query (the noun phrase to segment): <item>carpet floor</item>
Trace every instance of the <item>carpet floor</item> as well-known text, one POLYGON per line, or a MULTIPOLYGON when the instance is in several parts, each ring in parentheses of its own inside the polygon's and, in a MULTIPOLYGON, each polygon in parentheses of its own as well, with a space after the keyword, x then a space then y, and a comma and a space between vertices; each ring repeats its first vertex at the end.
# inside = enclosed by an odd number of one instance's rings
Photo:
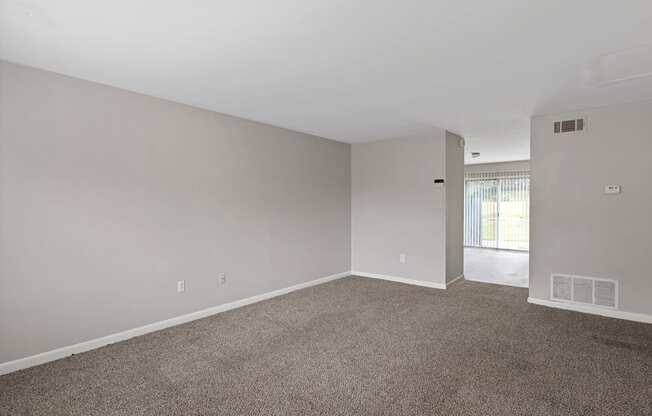
POLYGON ((53 362, 0 377, 0 415, 340 415, 652 415, 652 326, 536 306, 526 303, 527 289, 463 281, 445 291, 357 277, 349 277, 53 362))

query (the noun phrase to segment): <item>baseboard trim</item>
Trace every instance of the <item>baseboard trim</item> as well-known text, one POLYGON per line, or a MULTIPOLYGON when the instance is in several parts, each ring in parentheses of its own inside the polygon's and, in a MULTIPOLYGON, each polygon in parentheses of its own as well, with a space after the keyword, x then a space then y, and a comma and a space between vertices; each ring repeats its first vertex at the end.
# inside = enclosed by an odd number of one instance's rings
POLYGON ((529 303, 553 308, 590 314, 619 319, 652 324, 652 315, 623 311, 619 310, 605 309, 597 307, 579 305, 575 304, 568 304, 560 302, 543 299, 528 297, 527 302, 529 303))
POLYGON ((255 303, 306 288, 349 276, 352 272, 346 271, 310 281, 247 298, 209 308, 142 326, 117 333, 38 354, 0 364, 0 375, 11 373, 23 369, 43 364, 76 354, 99 348, 111 344, 192 321, 255 303))
POLYGON ((464 279, 464 275, 462 274, 461 274, 449 282, 446 283, 446 287, 448 287, 457 282, 460 280, 464 279))
POLYGON ((416 280, 407 278, 378 274, 364 272, 358 271, 351 271, 351 275, 371 278, 389 281, 407 284, 426 287, 440 289, 446 289, 446 285, 444 284, 432 282, 416 280))

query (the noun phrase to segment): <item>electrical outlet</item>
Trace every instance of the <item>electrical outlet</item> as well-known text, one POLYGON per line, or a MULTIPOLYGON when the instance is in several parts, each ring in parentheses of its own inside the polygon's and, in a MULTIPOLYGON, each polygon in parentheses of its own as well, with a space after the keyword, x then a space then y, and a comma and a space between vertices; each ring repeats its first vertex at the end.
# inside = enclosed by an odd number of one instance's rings
POLYGON ((185 292, 185 280, 182 280, 177 282, 177 292, 185 292))
POLYGON ((407 258, 406 254, 402 253, 399 256, 399 262, 401 263, 405 263, 407 262, 407 258))
POLYGON ((604 192, 606 194, 618 194, 621 192, 621 188, 620 185, 605 185, 604 192))
POLYGON ((222 285, 226 283, 226 274, 222 272, 218 274, 218 285, 222 285))

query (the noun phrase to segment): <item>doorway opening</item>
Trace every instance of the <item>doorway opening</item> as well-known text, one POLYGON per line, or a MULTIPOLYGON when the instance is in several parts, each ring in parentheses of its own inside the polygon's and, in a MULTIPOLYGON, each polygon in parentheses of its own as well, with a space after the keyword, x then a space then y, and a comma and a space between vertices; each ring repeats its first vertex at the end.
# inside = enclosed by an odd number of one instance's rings
POLYGON ((524 287, 528 287, 529 279, 529 231, 530 175, 528 170, 503 171, 487 165, 484 171, 465 172, 464 213, 465 279, 470 280, 524 287))

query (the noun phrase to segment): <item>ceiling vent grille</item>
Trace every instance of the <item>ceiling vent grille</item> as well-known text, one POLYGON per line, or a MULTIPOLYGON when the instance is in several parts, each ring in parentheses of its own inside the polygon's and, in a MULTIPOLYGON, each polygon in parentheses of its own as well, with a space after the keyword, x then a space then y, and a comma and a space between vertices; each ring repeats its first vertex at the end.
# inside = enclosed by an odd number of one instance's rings
POLYGON ((554 121, 554 134, 578 132, 584 131, 585 127, 585 120, 582 118, 577 119, 558 121, 554 121))
POLYGON ((551 300, 567 303, 586 305, 590 305, 605 308, 618 309, 618 281, 614 280, 562 274, 551 274, 551 300))

